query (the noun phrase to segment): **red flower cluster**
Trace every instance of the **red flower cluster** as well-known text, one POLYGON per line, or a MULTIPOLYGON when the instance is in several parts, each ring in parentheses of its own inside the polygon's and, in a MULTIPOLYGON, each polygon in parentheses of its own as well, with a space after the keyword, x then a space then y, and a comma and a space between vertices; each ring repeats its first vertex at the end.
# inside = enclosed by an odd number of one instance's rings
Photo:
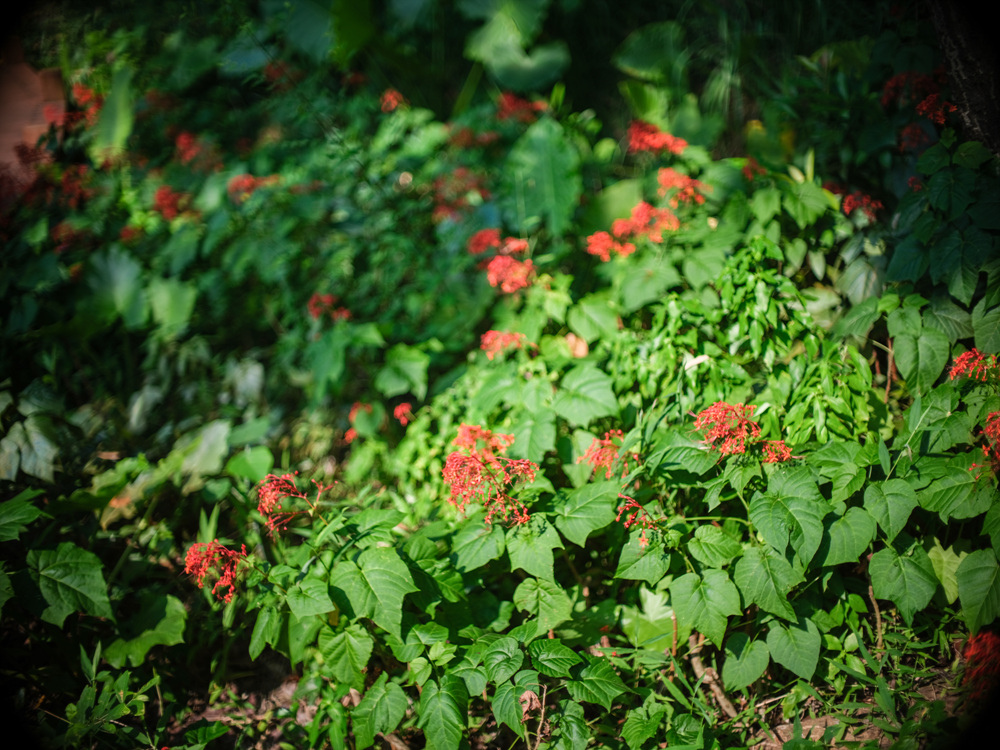
POLYGON ((920 123, 913 122, 907 125, 900 131, 899 140, 899 148, 900 152, 911 151, 917 151, 930 142, 930 137, 920 123))
POLYGON ((330 318, 335 321, 344 320, 349 320, 351 317, 351 311, 344 307, 335 307, 338 300, 337 296, 330 294, 324 294, 314 293, 311 297, 307 305, 309 314, 315 321, 325 314, 329 314, 330 318))
POLYGON ((470 254, 475 255, 481 254, 491 249, 499 249, 501 245, 500 234, 500 230, 493 228, 488 228, 477 231, 467 242, 467 249, 470 254))
POLYGON ((349 444, 358 438, 358 433, 354 426, 358 415, 362 410, 370 415, 373 411, 373 405, 360 402, 354 402, 348 414, 348 420, 351 426, 345 433, 344 438, 346 443, 349 444))
MULTIPOLYGON (((72 87, 73 98, 78 105, 83 108, 83 115, 87 125, 91 127, 96 124, 99 113, 104 101, 103 96, 97 94, 90 88, 81 83, 74 83, 72 87)), ((71 125, 76 123, 68 120, 66 123, 71 125)))
POLYGON ((966 664, 961 684, 969 689, 968 697, 971 702, 984 698, 995 688, 1000 685, 1000 636, 991 631, 984 630, 970 637, 964 649, 966 664))
POLYGON ((450 145, 458 149, 467 149, 475 147, 482 147, 490 145, 498 141, 500 136, 497 132, 489 131, 477 134, 470 127, 462 127, 455 131, 450 133, 448 141, 450 145))
POLYGON ((526 339, 525 335, 521 333, 490 330, 482 335, 480 347, 482 351, 486 352, 487 358, 492 361, 495 356, 511 348, 515 348, 519 349, 523 348, 526 339))
POLYGON ((647 151, 657 153, 668 152, 679 156, 688 145, 686 141, 662 131, 654 125, 640 120, 633 120, 628 129, 629 151, 633 153, 647 151))
POLYGON ((984 355, 974 348, 955 358, 950 373, 950 380, 959 377, 967 377, 985 382, 991 375, 996 375, 998 370, 998 364, 996 355, 984 355))
POLYGON ((80 164, 67 166, 62 173, 58 190, 55 197, 71 209, 78 209, 81 203, 93 196, 94 191, 90 186, 92 174, 87 165, 80 164))
POLYGON ((916 112, 939 125, 944 125, 947 113, 955 112, 958 108, 953 104, 945 101, 941 99, 940 94, 935 93, 928 96, 917 105, 916 112))
POLYGON ((490 285, 494 287, 499 286, 504 293, 512 293, 530 285, 530 277, 534 270, 533 262, 529 259, 520 261, 506 255, 497 255, 487 264, 487 279, 490 285))
POLYGON ((849 217, 855 210, 860 209, 865 213, 869 220, 876 221, 876 211, 884 208, 882 202, 874 199, 870 196, 865 194, 860 191, 856 191, 843 197, 842 210, 845 215, 849 217))
POLYGON ((755 177, 761 175, 761 176, 767 173, 766 168, 759 164, 754 157, 750 156, 742 169, 742 172, 746 180, 752 182, 755 177))
POLYGON ((381 112, 389 113, 393 111, 406 101, 402 94, 396 90, 391 88, 384 91, 380 99, 381 112))
POLYGON ((672 190, 678 190, 669 200, 670 205, 675 208, 682 202, 689 203, 704 204, 705 200, 704 193, 709 192, 711 187, 697 180, 668 167, 658 170, 657 180, 660 186, 659 194, 665 198, 672 190))
POLYGON ((278 183, 281 179, 279 175, 273 175, 265 177, 255 177, 249 174, 242 174, 234 176, 230 179, 227 186, 227 190, 230 200, 237 204, 245 202, 258 188, 270 186, 278 183))
POLYGON ((939 79, 943 77, 943 71, 938 72, 937 80, 934 76, 912 71, 905 71, 892 77, 885 84, 881 98, 881 103, 884 108, 888 108, 891 104, 906 101, 921 100, 940 91, 939 79))
POLYGON ((70 249, 87 236, 87 232, 75 229, 69 222, 64 221, 55 225, 50 231, 50 238, 55 244, 53 252, 58 255, 70 249))
POLYGON ((587 245, 586 250, 589 254, 594 255, 604 262, 609 262, 612 251, 622 257, 626 257, 635 252, 635 248, 634 244, 627 242, 620 242, 616 240, 608 232, 600 231, 587 237, 587 245))
POLYGON ((432 185, 435 205, 432 216, 437 221, 448 219, 458 220, 469 205, 469 194, 478 194, 481 201, 489 201, 492 195, 485 187, 485 181, 483 177, 475 174, 467 168, 463 166, 435 179, 432 185))
POLYGON ((722 456, 745 453, 747 439, 757 439, 760 433, 760 426, 750 419, 756 407, 752 405, 731 405, 724 402, 718 402, 699 413, 695 420, 695 429, 706 430, 704 440, 709 447, 720 452, 722 456))
POLYGON ((159 212, 166 220, 171 220, 177 217, 182 211, 182 204, 186 205, 189 196, 184 193, 176 192, 166 184, 158 188, 154 196, 154 201, 153 210, 159 212))
POLYGON ((578 457, 577 463, 588 463, 595 471, 601 468, 605 468, 605 479, 611 479, 615 474, 615 467, 619 462, 623 465, 621 475, 623 479, 629 472, 629 461, 638 462, 640 457, 635 453, 619 455, 621 444, 624 437, 623 431, 619 429, 606 432, 603 439, 594 438, 591 445, 582 456, 578 457))
POLYGON ((611 232, 597 232, 587 238, 587 252, 598 257, 604 262, 609 262, 612 251, 622 257, 626 257, 636 251, 635 245, 627 240, 645 237, 656 243, 663 242, 663 231, 676 231, 681 223, 669 209, 658 209, 643 201, 633 208, 630 218, 615 220, 612 225, 611 232))
POLYGON ((793 457, 790 450, 785 444, 783 440, 777 440, 773 441, 765 441, 762 446, 764 456, 763 463, 779 463, 789 460, 793 457))
POLYGON ((624 526, 626 530, 637 521, 642 527, 639 542, 640 549, 648 546, 647 532, 657 528, 657 523, 639 503, 629 496, 619 493, 619 498, 626 501, 617 508, 618 514, 615 522, 622 521, 622 516, 625 515, 624 526))
POLYGON ((533 481, 539 466, 526 459, 516 460, 501 455, 513 441, 513 435, 495 435, 490 431, 476 425, 461 424, 458 436, 453 444, 469 453, 455 451, 448 456, 442 475, 445 482, 450 485, 450 496, 448 502, 463 513, 470 502, 480 502, 486 511, 485 521, 489 524, 498 514, 515 525, 525 523, 531 518, 525 505, 509 495, 509 487, 518 482, 533 481))
POLYGON ((543 101, 530 102, 509 92, 504 92, 500 95, 497 105, 497 119, 503 121, 510 119, 526 124, 533 123, 537 118, 537 113, 547 110, 547 104, 543 101))
POLYGON ((219 576, 213 587, 212 592, 219 600, 227 603, 231 601, 235 592, 235 582, 240 563, 247 558, 247 552, 244 544, 240 552, 227 548, 216 540, 209 543, 196 543, 187 550, 185 564, 185 573, 197 576, 198 587, 203 589, 205 580, 210 572, 219 576), (229 589, 224 592, 219 589, 229 589))
MULTIPOLYGON (((269 473, 257 488, 258 501, 258 510, 265 519, 265 524, 271 537, 285 528, 291 519, 298 515, 306 513, 315 508, 315 504, 309 502, 307 495, 296 487, 293 474, 285 474, 280 477, 269 473), (309 507, 304 509, 288 510, 283 510, 283 502, 290 498, 304 500, 309 507)), ((320 495, 331 486, 324 486, 315 480, 312 480, 316 488, 318 502, 320 495)))
POLYGON ((402 426, 406 426, 410 420, 414 418, 412 411, 412 404, 405 402, 395 406, 393 413, 394 418, 398 420, 402 426))

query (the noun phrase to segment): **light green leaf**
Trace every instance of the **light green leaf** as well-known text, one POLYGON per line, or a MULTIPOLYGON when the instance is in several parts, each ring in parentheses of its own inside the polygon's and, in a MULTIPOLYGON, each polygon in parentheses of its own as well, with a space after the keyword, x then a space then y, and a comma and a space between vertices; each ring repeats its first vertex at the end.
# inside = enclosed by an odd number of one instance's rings
POLYGON ((251 636, 249 647, 249 655, 252 660, 257 660, 266 645, 276 646, 280 637, 283 620, 282 612, 273 607, 264 607, 258 613, 251 636))
POLYGON ((771 476, 766 493, 756 493, 750 503, 750 520, 769 544, 783 555, 789 543, 806 565, 812 560, 822 540, 823 530, 822 520, 829 511, 829 503, 822 497, 809 471, 803 467, 784 471, 779 471, 771 476))
POLYGON ((575 700, 598 704, 610 711, 612 700, 628 690, 608 660, 585 655, 584 659, 589 663, 577 674, 577 679, 565 683, 570 694, 575 700))
POLYGON ((735 632, 726 640, 725 651, 725 659, 722 670, 722 679, 727 689, 736 690, 749 686, 763 675, 770 661, 770 655, 768 645, 759 640, 753 641, 743 632, 735 632))
POLYGON ((567 323, 571 330, 589 343, 603 336, 609 338, 618 333, 618 314, 612 309, 609 299, 604 295, 591 294, 583 298, 569 310, 567 317, 567 323))
POLYGON ((743 557, 736 563, 734 570, 734 579, 746 601, 755 603, 763 609, 793 622, 796 616, 788 600, 788 594, 794 586, 804 581, 802 574, 794 569, 784 558, 769 548, 751 547, 746 550, 743 557))
POLYGON ((113 619, 101 562, 97 556, 69 542, 63 542, 54 550, 43 550, 33 549, 28 552, 26 562, 48 605, 41 615, 41 619, 62 628, 65 618, 73 612, 83 612, 98 617, 113 619))
POLYGON ((376 375, 374 385, 388 399, 411 391, 418 401, 425 399, 427 388, 427 369, 430 363, 430 356, 419 349, 403 344, 397 344, 387 352, 385 365, 376 375))
POLYGON ((612 382, 609 377, 592 365, 587 364, 575 367, 561 381, 553 403, 553 409, 573 426, 585 426, 598 417, 615 415, 618 411, 618 404, 612 388, 612 382))
POLYGON ((232 456, 226 464, 225 472, 235 478, 247 479, 254 483, 261 482, 273 468, 274 462, 273 454, 268 447, 260 445, 253 447, 247 447, 232 456))
POLYGON ((459 746, 466 727, 466 716, 468 697, 464 682, 459 678, 449 675, 441 677, 440 683, 429 681, 423 685, 418 712, 418 725, 424 732, 427 750, 457 750, 459 746))
POLYGON ((820 632, 812 620, 801 618, 797 623, 789 626, 776 622, 772 623, 767 635, 767 642, 771 656, 775 661, 804 680, 811 679, 818 663, 822 640, 820 632))
POLYGON ((869 564, 869 572, 874 593, 877 598, 891 601, 895 604, 906 623, 911 625, 913 615, 928 605, 938 585, 938 581, 930 560, 922 548, 912 544, 907 554, 899 555, 894 548, 889 547, 873 554, 869 564))
POLYGON ((538 411, 524 411, 511 429, 515 438, 514 443, 509 450, 509 454, 512 458, 527 459, 540 465, 546 453, 554 449, 556 440, 555 413, 550 409, 542 409, 538 411))
POLYGON ((864 498, 864 507, 874 518, 885 535, 887 542, 892 542, 905 526, 913 509, 918 506, 916 494, 911 485, 900 479, 891 479, 886 481, 873 483, 866 488, 864 498))
POLYGON ((568 596, 560 586, 545 580, 536 578, 527 578, 517 588, 514 593, 513 601, 518 608, 538 618, 541 627, 546 630, 553 628, 571 618, 571 604, 568 596))
POLYGON ((640 707, 630 709, 621 730, 621 734, 630 750, 640 750, 647 740, 660 732, 664 718, 672 713, 668 706, 656 700, 656 695, 652 692, 640 707))
POLYGON ((452 556, 456 568, 462 573, 477 569, 500 557, 506 548, 504 530, 500 524, 485 524, 483 514, 478 514, 467 519, 454 537, 452 549, 452 556))
POLYGON ((317 644, 326 666, 338 681, 356 687, 362 687, 364 683, 364 674, 374 646, 374 640, 359 623, 351 623, 343 631, 335 632, 330 626, 324 626, 320 632, 317 644))
POLYGON ((180 335, 187 326, 194 308, 198 290, 192 283, 184 282, 174 278, 153 278, 150 282, 147 292, 149 299, 153 320, 159 327, 157 335, 165 339, 173 339, 180 335))
POLYGON ((114 72, 111 84, 111 90, 100 109, 97 125, 93 131, 93 139, 90 145, 91 160, 96 164, 101 164, 120 155, 132 130, 134 116, 131 86, 132 69, 128 66, 121 66, 114 72))
POLYGON ((517 525, 506 533, 506 544, 512 570, 521 569, 534 576, 554 582, 553 565, 553 548, 564 548, 557 531, 543 516, 535 514, 526 524, 517 525))
MULTIPOLYGON (((654 586, 662 579, 669 569, 671 557, 670 553, 666 551, 663 541, 655 536, 648 540, 647 546, 642 546, 641 541, 642 529, 633 529, 630 533, 627 543, 622 546, 615 577, 628 580, 643 580, 654 586)), ((651 535, 647 531, 647 537, 651 535)))
POLYGON ((1000 614, 1000 569, 995 553, 991 550, 976 550, 968 555, 959 566, 956 575, 963 617, 971 631, 975 634, 982 628, 991 624, 1000 614))
POLYGON ((824 538, 819 550, 819 565, 826 567, 848 562, 857 562, 874 537, 876 530, 876 524, 871 515, 864 508, 852 507, 843 515, 837 518, 827 525, 824 538))
POLYGON ((338 563, 330 577, 330 585, 344 593, 349 601, 356 617, 368 617, 385 630, 401 639, 401 621, 403 600, 406 594, 417 591, 408 568, 394 548, 372 547, 362 552, 355 563, 345 560, 338 563))
POLYGON ((742 552, 742 545, 719 528, 710 524, 698 525, 693 537, 688 543, 687 548, 692 557, 709 567, 720 568, 728 564, 738 555, 742 552))
POLYGON ((895 337, 893 350, 898 368, 911 392, 915 394, 928 392, 948 364, 950 356, 950 342, 945 334, 934 328, 924 328, 918 339, 911 335, 903 335, 895 337))
POLYGON ((555 525, 569 541, 582 547, 591 533, 608 525, 615 520, 620 484, 613 481, 603 481, 588 484, 560 495, 557 500, 555 525))
POLYGON ((405 693, 397 684, 388 682, 388 675, 384 670, 365 693, 361 701, 351 713, 352 726, 357 748, 373 747, 376 734, 387 734, 396 729, 405 715, 408 703, 405 693))
POLYGON ((108 250, 96 254, 91 258, 88 283, 93 293, 93 299, 100 312, 110 319, 120 315, 128 329, 133 330, 144 324, 146 316, 146 300, 143 293, 142 266, 136 259, 116 245, 112 245, 108 250))
POLYGON ((301 619, 314 615, 325 614, 332 611, 336 608, 330 598, 327 583, 317 577, 307 577, 293 586, 288 592, 286 601, 294 617, 301 619))
POLYGON ((570 673, 570 668, 581 661, 581 657, 573 650, 566 646, 558 639, 541 638, 531 642, 528 647, 533 666, 540 672, 548 676, 559 677, 568 677, 570 673))
POLYGON ((967 557, 968 552, 956 552, 954 546, 946 548, 942 547, 940 540, 935 538, 933 547, 928 551, 928 555, 938 579, 942 586, 949 604, 953 604, 959 596, 959 591, 956 573, 961 563, 967 557))
POLYGON ((670 585, 671 600, 677 616, 686 626, 694 628, 705 634, 716 646, 721 646, 729 615, 738 615, 740 611, 740 595, 736 587, 723 570, 707 569, 702 576, 691 572, 673 580, 670 585))

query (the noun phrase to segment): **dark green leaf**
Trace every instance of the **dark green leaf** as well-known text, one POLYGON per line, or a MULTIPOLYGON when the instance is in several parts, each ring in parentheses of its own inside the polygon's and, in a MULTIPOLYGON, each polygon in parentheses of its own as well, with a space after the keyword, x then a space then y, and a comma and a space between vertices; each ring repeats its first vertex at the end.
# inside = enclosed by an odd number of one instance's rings
POLYGON ((432 681, 423 684, 418 714, 418 726, 423 730, 428 750, 457 750, 459 746, 466 727, 466 716, 468 697, 464 682, 457 677, 445 675, 438 684, 432 681))
POLYGON ((587 537, 594 531, 603 528, 615 520, 620 484, 614 481, 603 481, 589 484, 561 495, 556 507, 557 515, 555 521, 556 526, 568 540, 582 547, 586 542, 587 537))
POLYGON ((361 701, 351 713, 352 725, 357 747, 364 748, 373 746, 377 734, 387 734, 395 730, 404 716, 408 705, 406 695, 397 684, 388 682, 388 673, 382 672, 373 684, 369 687, 361 701))
POLYGON ((874 594, 878 598, 892 601, 896 605, 907 624, 911 624, 913 615, 929 603, 938 585, 938 581, 931 562, 924 550, 913 544, 907 554, 899 555, 894 548, 889 547, 873 554, 869 564, 869 572, 874 594))
POLYGON ((575 679, 565 683, 570 694, 575 700, 598 704, 609 710, 614 699, 627 690, 625 685, 607 659, 585 656, 588 665, 580 670, 575 679))
POLYGON ((959 566, 956 575, 963 617, 973 633, 990 624, 1000 615, 1000 569, 995 553, 991 550, 976 550, 968 555, 959 566))
POLYGON ((708 568, 701 577, 695 573, 689 573, 674 580, 670 585, 671 600, 678 618, 687 626, 695 628, 705 634, 712 642, 721 647, 729 615, 738 615, 740 611, 740 593, 724 571, 708 568))
POLYGON ((823 532, 823 519, 829 511, 829 504, 821 495, 810 473, 805 468, 795 468, 787 471, 779 471, 772 475, 766 493, 756 493, 750 504, 750 520, 773 548, 783 555, 790 543, 805 564, 811 561, 821 543, 823 532))
POLYGON ((767 635, 767 642, 771 656, 774 660, 804 680, 811 679, 818 663, 822 640, 819 630, 812 620, 802 618, 795 624, 787 626, 777 622, 772 623, 767 635))
POLYGON ((747 602, 753 602, 765 610, 788 620, 795 620, 795 615, 788 600, 788 594, 793 587, 804 580, 802 574, 794 569, 784 558, 769 548, 751 547, 745 551, 744 555, 736 564, 734 571, 735 582, 747 602))
POLYGON ((725 651, 725 659, 722 670, 722 678, 727 689, 736 690, 749 686, 763 675, 770 661, 770 655, 768 645, 758 640, 752 641, 745 633, 735 632, 726 640, 725 651))
POLYGON ((63 542, 54 550, 30 550, 27 555, 26 563, 37 581, 42 594, 49 606, 41 614, 42 619, 61 628, 67 616, 74 612, 83 612, 100 618, 113 619, 101 562, 97 556, 69 542, 63 542))
POLYGON ((858 562, 863 552, 867 549, 875 534, 876 525, 871 515, 863 508, 851 507, 844 515, 834 519, 826 528, 826 533, 819 549, 819 565, 830 566, 848 562, 858 562))

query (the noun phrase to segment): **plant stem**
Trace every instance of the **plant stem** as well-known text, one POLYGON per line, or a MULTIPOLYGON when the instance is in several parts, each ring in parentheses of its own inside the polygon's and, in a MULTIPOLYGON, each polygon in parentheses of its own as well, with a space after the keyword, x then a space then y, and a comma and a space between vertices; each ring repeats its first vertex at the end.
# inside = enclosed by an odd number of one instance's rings
POLYGON ((720 684, 714 669, 705 667, 698 655, 703 644, 697 641, 693 634, 689 638, 689 646, 690 650, 689 657, 691 664, 697 678, 703 681, 710 689, 720 707, 729 717, 734 719, 738 716, 738 712, 729 700, 720 684))

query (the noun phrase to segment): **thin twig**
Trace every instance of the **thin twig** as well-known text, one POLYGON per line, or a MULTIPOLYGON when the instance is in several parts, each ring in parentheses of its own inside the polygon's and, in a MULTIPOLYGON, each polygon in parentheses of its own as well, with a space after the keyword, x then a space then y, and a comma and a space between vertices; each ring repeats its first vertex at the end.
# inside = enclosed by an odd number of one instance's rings
POLYGON ((540 744, 542 739, 542 730, 544 725, 545 709, 546 705, 547 685, 543 685, 543 693, 541 699, 541 707, 536 734, 536 740, 534 746, 534 750, 538 750, 540 744))
POLYGON ((720 684, 714 669, 704 667, 698 654, 702 646, 692 634, 689 638, 690 658, 691 664, 697 678, 703 680, 704 684, 707 684, 722 710, 731 718, 735 719, 739 714, 726 696, 720 684))
POLYGON ((881 651, 883 648, 882 621, 879 608, 873 589, 869 573, 869 582, 868 591, 871 603, 872 603, 876 622, 876 648, 881 651))

